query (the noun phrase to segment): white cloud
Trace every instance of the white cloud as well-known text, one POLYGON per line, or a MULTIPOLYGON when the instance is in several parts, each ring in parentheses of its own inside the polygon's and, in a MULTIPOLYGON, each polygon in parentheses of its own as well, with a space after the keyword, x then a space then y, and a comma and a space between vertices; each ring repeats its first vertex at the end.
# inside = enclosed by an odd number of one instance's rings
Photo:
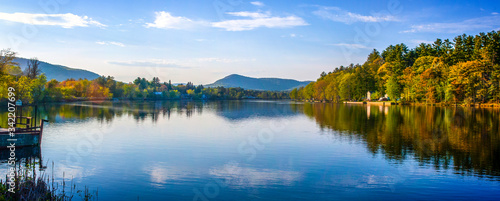
POLYGON ((96 43, 100 45, 113 45, 121 47, 125 47, 125 45, 123 43, 111 41, 97 41, 96 43))
POLYGON ((432 44, 435 42, 426 40, 420 40, 414 39, 410 41, 412 43, 418 45, 422 43, 428 44, 432 44))
POLYGON ((268 12, 264 13, 256 12, 240 11, 242 12, 229 12, 225 14, 227 14, 240 17, 259 18, 265 18, 270 17, 270 13, 268 12))
POLYGON ((223 28, 229 31, 238 31, 251 30, 259 27, 276 28, 282 28, 309 25, 301 18, 296 16, 280 17, 272 16, 270 12, 249 12, 245 11, 239 12, 231 12, 225 13, 232 16, 246 18, 248 19, 227 20, 218 22, 196 21, 185 17, 177 16, 173 16, 168 12, 163 11, 159 12, 156 12, 156 18, 154 23, 146 23, 145 27, 149 28, 154 27, 154 28, 171 29, 186 29, 201 26, 210 26, 218 28, 223 28))
POLYGON ((259 27, 276 28, 283 28, 309 25, 301 18, 296 16, 280 17, 271 16, 271 13, 251 12, 230 12, 226 14, 234 16, 251 18, 249 19, 229 20, 218 22, 211 23, 213 27, 226 29, 228 31, 239 31, 252 30, 259 27))
POLYGON ((359 44, 355 44, 354 42, 354 44, 342 43, 336 43, 338 44, 333 44, 331 45, 344 47, 346 48, 351 49, 368 49, 369 47, 359 44))
POLYGON ((290 38, 303 37, 303 35, 300 35, 293 33, 289 34, 280 36, 283 38, 290 38))
POLYGON ((337 7, 319 7, 321 8, 317 10, 312 13, 316 15, 336 22, 341 22, 347 24, 349 24, 357 22, 376 22, 393 21, 397 21, 399 20, 395 17, 391 15, 363 15, 355 13, 350 12, 337 7))
POLYGON ((42 14, 20 13, 6 13, 0 12, 0 20, 4 20, 14 22, 36 25, 40 25, 59 26, 64 28, 83 27, 94 26, 103 27, 107 26, 99 22, 92 19, 87 16, 80 16, 73 14, 69 13, 63 14, 42 14))
POLYGON ((218 177, 223 178, 226 184, 233 188, 245 188, 277 184, 287 185, 291 185, 295 182, 299 181, 301 177, 301 173, 294 171, 290 171, 270 169, 258 169, 252 168, 240 167, 238 163, 229 163, 219 168, 214 168, 210 170, 210 175, 218 177))
POLYGON ((188 18, 184 17, 177 16, 173 16, 168 12, 160 11, 162 12, 155 12, 156 16, 154 23, 146 23, 145 27, 149 28, 154 27, 152 28, 171 29, 185 29, 193 27, 197 25, 197 24, 201 24, 204 22, 198 21, 194 21, 188 18))
POLYGON ((263 7, 265 4, 263 2, 257 1, 253 1, 255 2, 251 2, 251 4, 259 7, 263 7))
POLYGON ((498 15, 500 13, 496 12, 493 12, 490 14, 494 15, 498 15))
POLYGON ((187 177, 190 173, 180 168, 174 167, 170 167, 162 163, 157 163, 159 164, 154 164, 150 166, 143 168, 143 171, 149 175, 151 183, 151 185, 155 186, 160 187, 164 186, 166 183, 177 180, 187 177))
POLYGON ((440 33, 462 33, 466 31, 475 30, 481 29, 482 30, 488 29, 492 30, 500 26, 500 15, 489 16, 469 19, 461 22, 441 23, 435 23, 416 25, 412 25, 410 30, 401 31, 403 33, 427 32, 440 33))

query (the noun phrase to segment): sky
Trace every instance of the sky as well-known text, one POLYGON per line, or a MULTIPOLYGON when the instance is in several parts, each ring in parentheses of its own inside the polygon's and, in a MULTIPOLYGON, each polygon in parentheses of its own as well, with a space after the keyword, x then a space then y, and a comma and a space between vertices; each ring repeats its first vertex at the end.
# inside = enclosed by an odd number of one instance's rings
POLYGON ((464 33, 471 35, 500 29, 500 1, 415 1, 385 0, 381 1, 291 0, 264 0, 260 1, 232 0, 187 0, 179 1, 159 0, 153 1, 125 0, 119 1, 95 0, 28 0, 22 1, 0 0, 0 49, 9 48, 18 53, 19 57, 29 58, 36 57, 40 60, 69 67, 89 70, 101 75, 110 75, 120 81, 129 82, 138 77, 159 77, 162 82, 170 80, 174 83, 208 84, 233 73, 253 77, 273 77, 303 80, 316 80, 322 71, 329 72, 341 65, 362 64, 373 49, 381 51, 391 44, 405 43, 411 49, 422 43, 432 43, 436 38, 451 39, 464 33))

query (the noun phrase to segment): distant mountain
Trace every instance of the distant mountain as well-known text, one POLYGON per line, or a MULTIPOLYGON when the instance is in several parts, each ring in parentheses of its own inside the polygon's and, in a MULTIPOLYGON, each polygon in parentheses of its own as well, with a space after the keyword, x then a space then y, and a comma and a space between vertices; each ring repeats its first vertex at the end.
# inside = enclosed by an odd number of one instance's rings
POLYGON ((227 88, 232 87, 240 87, 245 89, 254 90, 277 91, 286 91, 303 86, 305 86, 312 81, 299 81, 290 79, 270 78, 253 78, 235 74, 232 74, 214 82, 213 84, 206 85, 206 87, 217 87, 222 86, 227 88))
MULTIPOLYGON (((79 69, 72 68, 60 65, 56 65, 41 61, 40 62, 40 66, 39 66, 41 70, 46 76, 48 81, 52 79, 57 79, 55 80, 62 81, 71 78, 78 79, 80 78, 85 79, 92 80, 100 76, 100 75, 97 74, 90 71, 79 69)), ((27 68, 27 63, 29 59, 21 58, 17 58, 13 61, 17 62, 23 71, 27 68)))

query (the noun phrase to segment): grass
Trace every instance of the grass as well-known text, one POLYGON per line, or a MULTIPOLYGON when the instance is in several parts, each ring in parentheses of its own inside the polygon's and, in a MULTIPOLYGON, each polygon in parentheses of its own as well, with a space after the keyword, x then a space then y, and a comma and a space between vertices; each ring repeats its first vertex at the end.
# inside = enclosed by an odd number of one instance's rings
MULTIPOLYGON (((15 184, 16 182, 15 194, 8 191, 9 187, 7 175, 5 181, 0 179, 0 201, 8 201, 15 200, 26 201, 37 200, 66 201, 73 200, 77 194, 82 200, 98 200, 98 191, 93 191, 91 192, 87 186, 82 190, 78 190, 72 179, 69 187, 66 186, 66 182, 64 179, 64 172, 63 175, 63 181, 59 183, 54 181, 54 177, 50 178, 44 173, 37 175, 36 166, 38 164, 41 172, 47 167, 32 158, 23 160, 24 165, 22 167, 20 161, 17 167, 15 167, 15 184)), ((52 175, 54 175, 54 163, 52 163, 52 175)))

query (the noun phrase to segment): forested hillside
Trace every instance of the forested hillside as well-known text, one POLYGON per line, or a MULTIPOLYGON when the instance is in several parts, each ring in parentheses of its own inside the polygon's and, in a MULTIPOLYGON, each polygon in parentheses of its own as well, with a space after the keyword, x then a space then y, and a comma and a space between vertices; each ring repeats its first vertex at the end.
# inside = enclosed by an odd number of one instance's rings
POLYGON ((369 55, 365 63, 360 65, 341 66, 328 73, 323 72, 319 78, 305 87, 293 90, 290 95, 292 99, 323 100, 338 102, 345 100, 355 100, 360 101, 367 98, 367 92, 372 92, 371 99, 376 99, 387 94, 391 100, 397 100, 417 103, 421 102, 430 103, 451 103, 466 104, 495 102, 500 102, 500 32, 494 31, 487 33, 481 33, 477 35, 459 35, 452 40, 454 41, 437 39, 433 44, 422 43, 411 50, 404 44, 391 45, 381 52, 374 49, 369 55))
POLYGON ((26 61, 26 67, 22 71, 16 59, 16 53, 8 49, 0 50, 0 102, 8 100, 8 98, 15 96, 13 100, 21 100, 25 103, 29 103, 61 101, 105 99, 110 99, 114 98, 121 99, 212 99, 216 100, 227 99, 289 99, 288 92, 283 91, 279 92, 248 90, 239 87, 231 88, 220 87, 206 88, 200 84, 196 86, 192 83, 174 85, 169 81, 162 81, 157 77, 153 77, 150 81, 145 78, 137 77, 133 82, 127 83, 117 81, 111 76, 98 76, 94 79, 67 79, 60 81, 53 79, 48 79, 42 68, 44 63, 39 61, 35 57, 26 61))
MULTIPOLYGON (((51 64, 46 62, 40 61, 39 65, 40 73, 44 73, 48 80, 54 79, 59 81, 63 81, 69 79, 85 79, 92 80, 98 78, 100 75, 90 71, 81 69, 71 68, 66 66, 58 65, 51 64)), ((12 61, 16 62, 19 67, 24 71, 28 68, 29 59, 21 58, 17 58, 12 61)))
POLYGON ((227 87, 225 88, 233 87, 239 87, 250 90, 273 91, 289 91, 295 88, 306 86, 311 81, 299 81, 290 79, 270 78, 253 78, 235 74, 233 74, 216 81, 212 84, 207 85, 207 87, 227 87))

